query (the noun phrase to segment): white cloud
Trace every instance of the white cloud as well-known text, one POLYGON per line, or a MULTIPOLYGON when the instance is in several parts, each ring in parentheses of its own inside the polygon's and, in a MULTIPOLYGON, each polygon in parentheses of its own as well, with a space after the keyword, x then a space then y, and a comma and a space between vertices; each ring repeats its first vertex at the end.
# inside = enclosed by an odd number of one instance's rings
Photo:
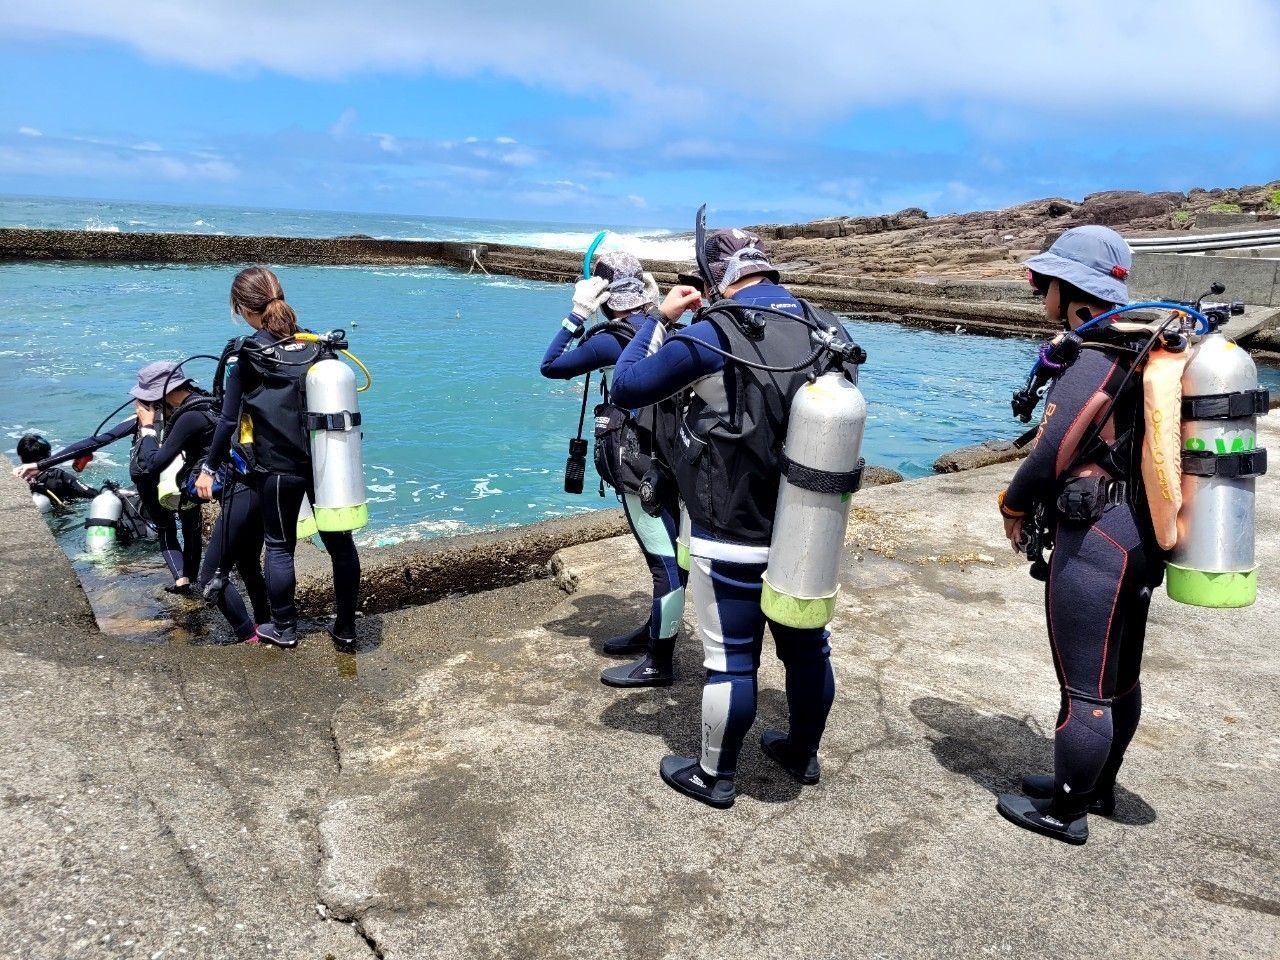
POLYGON ((23 126, 18 128, 17 133, 23 136, 30 137, 40 137, 43 135, 40 130, 29 126, 23 126))
POLYGON ((1219 115, 1268 116, 1280 109, 1280 7, 1272 0, 1166 0, 1156 7, 1140 0, 971 0, 967 3, 904 0, 891 4, 838 4, 823 0, 791 0, 784 15, 770 15, 763 33, 757 17, 724 17, 721 7, 657 0, 619 32, 611 4, 503 2, 472 6, 442 1, 350 4, 342 0, 314 0, 307 4, 250 0, 210 0, 197 4, 175 4, 166 0, 47 0, 0 6, 0 32, 71 34, 127 43, 154 58, 222 72, 261 68, 307 78, 342 78, 359 72, 432 70, 453 76, 490 73, 579 95, 607 95, 650 113, 731 114, 764 109, 781 118, 828 120, 860 107, 910 103, 937 106, 971 101, 1097 116, 1114 124, 1137 111, 1159 109, 1178 117, 1219 115), (726 88, 722 72, 705 70, 708 35, 719 51, 741 51, 744 64, 726 88))
POLYGON ((358 113, 354 108, 348 107, 342 112, 338 118, 330 128, 330 133, 335 136, 343 136, 349 133, 354 124, 358 118, 358 113))
POLYGON ((158 181, 230 182, 238 178, 240 172, 234 164, 218 155, 168 152, 159 149, 143 149, 83 138, 63 138, 42 136, 37 139, 0 141, 0 175, 81 178, 104 182, 123 181, 151 182, 158 181))

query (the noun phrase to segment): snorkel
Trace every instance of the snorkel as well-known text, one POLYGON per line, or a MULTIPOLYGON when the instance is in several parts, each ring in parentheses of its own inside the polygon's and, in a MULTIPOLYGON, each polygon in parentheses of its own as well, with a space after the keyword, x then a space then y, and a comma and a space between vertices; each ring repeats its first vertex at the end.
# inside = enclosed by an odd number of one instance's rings
POLYGON ((584 256, 582 268, 582 279, 588 279, 592 276, 591 269, 592 259, 596 251, 606 238, 608 233, 608 230, 600 230, 589 245, 584 256))
POLYGON ((695 221, 695 256, 699 271, 703 279, 705 295, 709 303, 714 303, 721 298, 712 276, 705 252, 706 224, 706 202, 698 208, 695 221))

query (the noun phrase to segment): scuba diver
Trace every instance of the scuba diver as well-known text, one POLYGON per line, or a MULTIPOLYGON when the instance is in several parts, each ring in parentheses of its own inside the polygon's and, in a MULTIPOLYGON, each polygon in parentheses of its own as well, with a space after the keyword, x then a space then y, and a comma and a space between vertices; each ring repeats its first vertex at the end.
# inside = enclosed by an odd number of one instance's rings
POLYGON ((1025 551, 1031 540, 1045 588, 1048 633, 1061 696, 1054 742, 1054 772, 1023 777, 1023 795, 1001 794, 998 811, 1015 825, 1073 844, 1083 844, 1088 836, 1087 813, 1109 816, 1114 812, 1116 777, 1139 722, 1141 707, 1140 669, 1151 594, 1163 579, 1164 555, 1155 539, 1140 467, 1143 430, 1142 352, 1106 320, 1074 333, 1095 317, 1129 301, 1126 282, 1132 262, 1130 248, 1117 232, 1097 225, 1068 229, 1043 253, 1026 261, 1029 281, 1044 301, 1045 316, 1078 341, 1075 360, 1062 364, 1049 387, 1035 446, 998 499, 1006 535, 1016 551, 1025 551), (1054 545, 1046 572, 1040 554, 1040 541, 1054 545))
MULTIPOLYGON (((233 559, 254 609, 251 617, 234 583, 227 579, 211 596, 239 643, 256 639, 256 623, 270 618, 270 609, 262 570, 263 526, 257 507, 257 495, 244 479, 244 472, 227 463, 219 476, 221 511, 216 519, 199 573, 198 584, 203 594, 219 571, 233 559)), ((199 514, 200 503, 194 487, 194 476, 212 441, 218 418, 214 396, 198 387, 175 363, 156 363, 156 375, 166 374, 162 401, 165 429, 164 441, 160 444, 155 426, 156 407, 140 406, 137 411, 140 438, 134 461, 142 471, 158 477, 179 461, 175 482, 183 508, 199 514)))
MULTIPOLYGON (((316 504, 304 395, 308 372, 322 355, 319 345, 301 338, 297 318, 272 270, 256 265, 238 272, 230 290, 231 309, 254 329, 253 335, 231 341, 223 352, 223 396, 218 424, 195 486, 200 498, 212 499, 216 477, 228 458, 234 435, 252 431, 253 468, 247 479, 256 492, 265 541, 265 578, 271 621, 258 623, 258 640, 287 650, 297 646, 296 577, 294 563, 298 518, 304 497, 316 504)), ((318 531, 332 562, 336 617, 327 630, 339 649, 353 649, 357 640, 355 624, 361 563, 349 528, 342 531, 318 531)))
POLYGON ((758 237, 742 230, 720 230, 702 238, 700 228, 698 256, 703 289, 678 284, 669 291, 659 310, 651 313, 617 361, 613 383, 613 399, 622 406, 644 407, 691 387, 693 395, 681 423, 675 472, 689 522, 690 585, 705 655, 706 679, 702 702, 702 750, 699 758, 670 755, 661 762, 660 774, 669 787, 716 808, 733 805, 739 751, 756 713, 756 680, 765 625, 769 626, 785 669, 790 731, 766 730, 761 749, 802 785, 819 782, 817 753, 835 691, 826 627, 794 628, 768 619, 760 604, 783 468, 781 452, 791 400, 816 369, 810 326, 778 315, 807 318, 812 310, 785 290, 758 237), (704 291, 724 297, 677 335, 668 332, 686 310, 699 308, 704 291))
MULTIPOLYGON (((37 464, 37 470, 25 477, 34 499, 44 496, 50 502, 42 508, 42 513, 55 506, 63 509, 70 500, 92 500, 100 491, 84 483, 71 473, 58 467, 49 467, 43 470, 38 470, 38 463, 51 457, 52 448, 47 439, 35 433, 28 433, 19 439, 16 451, 22 465, 37 464)), ((14 470, 15 475, 25 476, 22 467, 14 470)))
POLYGON ((603 684, 625 688, 669 686, 674 680, 673 651, 683 615, 687 574, 677 563, 676 546, 680 505, 665 453, 676 433, 679 414, 678 402, 666 397, 635 410, 612 404, 607 379, 620 354, 639 329, 639 320, 658 297, 657 285, 635 256, 622 251, 610 251, 597 258, 590 277, 576 282, 572 309, 548 347, 540 367, 543 377, 567 380, 587 373, 583 402, 584 414, 591 371, 600 371, 603 402, 596 407, 595 462, 600 476, 614 488, 652 576, 652 601, 648 619, 630 633, 604 641, 604 653, 624 655, 643 654, 638 661, 602 671, 603 684), (599 308, 607 321, 588 330, 585 324, 599 308))
POLYGON ((138 372, 136 385, 128 392, 133 399, 134 414, 108 430, 101 432, 72 444, 32 464, 24 464, 13 472, 25 479, 58 464, 73 462, 78 472, 92 460, 93 453, 126 437, 133 441, 130 457, 130 475, 149 524, 155 528, 162 556, 174 580, 174 584, 165 588, 166 592, 184 596, 193 595, 192 584, 199 572, 202 550, 201 512, 198 503, 176 513, 161 507, 158 494, 159 477, 145 469, 138 462, 142 433, 138 417, 143 411, 151 409, 164 398, 166 390, 174 389, 171 380, 174 365, 165 361, 146 365, 138 372))

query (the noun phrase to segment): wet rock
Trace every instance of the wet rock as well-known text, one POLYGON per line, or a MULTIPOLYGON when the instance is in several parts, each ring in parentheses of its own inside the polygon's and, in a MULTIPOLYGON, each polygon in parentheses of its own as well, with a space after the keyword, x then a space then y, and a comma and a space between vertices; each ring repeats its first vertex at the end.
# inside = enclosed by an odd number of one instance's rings
POLYGON ((1028 453, 1028 448, 1017 449, 1010 440, 993 439, 974 445, 963 447, 943 455, 936 460, 933 468, 936 473, 956 473, 1020 459, 1028 453))
POLYGON ((899 473, 891 469, 872 465, 867 465, 864 470, 863 481, 863 487, 880 486, 902 482, 905 478, 899 473))

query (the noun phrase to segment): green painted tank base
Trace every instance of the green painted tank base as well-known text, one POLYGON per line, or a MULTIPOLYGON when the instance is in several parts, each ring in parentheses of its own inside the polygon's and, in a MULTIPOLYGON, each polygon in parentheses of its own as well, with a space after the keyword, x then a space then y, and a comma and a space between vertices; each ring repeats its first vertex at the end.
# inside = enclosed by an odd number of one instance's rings
POLYGON ((314 515, 299 518, 297 525, 297 539, 302 540, 309 539, 317 533, 318 529, 316 520, 314 515))
POLYGON ((1193 570, 1169 563, 1166 570, 1168 596, 1175 601, 1194 606, 1212 608, 1236 608, 1249 606, 1255 602, 1257 594, 1257 571, 1216 573, 1193 570))
POLYGON ((677 543, 677 561, 678 567, 686 572, 690 570, 691 561, 689 547, 681 543, 677 543))
POLYGON ((319 531, 330 532, 347 532, 362 528, 368 524, 368 509, 367 504, 360 504, 356 506, 333 508, 315 506, 314 511, 316 526, 319 531))
POLYGON ((778 623, 795 628, 824 628, 833 619, 838 589, 829 596, 816 598, 801 598, 789 596, 779 592, 770 585, 766 577, 763 583, 761 599, 761 608, 769 619, 778 623))

